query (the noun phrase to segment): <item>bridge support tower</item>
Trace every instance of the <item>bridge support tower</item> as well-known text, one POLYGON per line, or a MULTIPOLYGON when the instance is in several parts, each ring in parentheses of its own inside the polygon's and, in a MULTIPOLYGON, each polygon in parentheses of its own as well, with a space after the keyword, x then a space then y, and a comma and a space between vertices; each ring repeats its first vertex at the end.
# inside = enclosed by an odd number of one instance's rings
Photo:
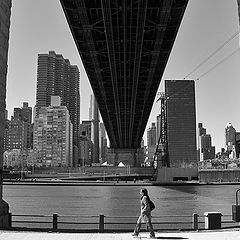
POLYGON ((7 67, 8 48, 9 36, 10 21, 11 9, 11 0, 0 0, 0 228, 7 228, 9 223, 8 219, 9 215, 9 207, 7 203, 3 199, 3 186, 2 182, 3 180, 3 176, 2 172, 3 166, 3 151, 4 153, 3 143, 5 123, 5 114, 6 100, 5 102, 6 96, 6 89, 7 67))

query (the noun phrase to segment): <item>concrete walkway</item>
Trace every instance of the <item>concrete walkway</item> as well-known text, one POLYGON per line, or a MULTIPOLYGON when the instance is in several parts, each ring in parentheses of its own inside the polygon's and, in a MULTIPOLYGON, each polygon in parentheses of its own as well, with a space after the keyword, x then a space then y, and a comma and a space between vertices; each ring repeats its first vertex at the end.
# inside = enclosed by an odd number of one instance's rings
MULTIPOLYGON (((138 238, 133 238, 130 233, 55 233, 33 232, 24 232, 4 231, 0 231, 0 240, 117 240, 148 239, 149 234, 144 232, 140 234, 138 238)), ((162 232, 156 233, 156 239, 167 239, 171 240, 175 239, 176 240, 180 239, 193 240, 240 240, 240 228, 235 230, 219 231, 211 231, 189 232, 162 232)))

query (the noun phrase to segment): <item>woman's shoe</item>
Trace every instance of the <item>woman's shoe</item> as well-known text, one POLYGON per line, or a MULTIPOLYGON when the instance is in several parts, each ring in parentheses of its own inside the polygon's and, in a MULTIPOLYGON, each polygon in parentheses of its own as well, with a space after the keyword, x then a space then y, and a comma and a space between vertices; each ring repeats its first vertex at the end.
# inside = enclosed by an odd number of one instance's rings
POLYGON ((149 238, 151 239, 155 239, 155 235, 150 235, 149 238))
POLYGON ((134 237, 138 237, 138 234, 137 233, 133 233, 132 236, 134 237))

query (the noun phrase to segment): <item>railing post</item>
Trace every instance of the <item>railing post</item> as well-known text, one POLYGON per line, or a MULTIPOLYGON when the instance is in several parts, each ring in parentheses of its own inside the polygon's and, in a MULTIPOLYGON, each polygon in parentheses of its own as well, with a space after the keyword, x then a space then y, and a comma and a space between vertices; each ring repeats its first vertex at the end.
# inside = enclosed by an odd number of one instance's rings
POLYGON ((11 228, 12 226, 12 213, 9 212, 8 215, 8 228, 11 228))
POLYGON ((58 214, 53 214, 53 231, 57 231, 58 227, 58 214))
POLYGON ((193 230, 198 230, 198 214, 195 214, 194 212, 193 217, 193 222, 192 220, 193 225, 193 227, 192 225, 193 230))
POLYGON ((99 217, 99 232, 104 232, 104 215, 100 214, 99 217))

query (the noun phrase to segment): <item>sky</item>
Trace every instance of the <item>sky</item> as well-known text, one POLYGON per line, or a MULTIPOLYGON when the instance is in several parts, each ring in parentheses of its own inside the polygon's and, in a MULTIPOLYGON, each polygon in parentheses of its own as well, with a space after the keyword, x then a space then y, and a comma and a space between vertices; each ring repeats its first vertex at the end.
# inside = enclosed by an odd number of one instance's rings
MULTIPOLYGON (((196 102, 196 111, 197 123, 202 122, 207 131, 212 137, 212 142, 218 152, 224 145, 224 129, 228 122, 232 123, 236 130, 240 132, 240 109, 238 109, 240 96, 240 66, 239 35, 234 36, 239 30, 239 23, 237 11, 237 0, 189 0, 184 16, 158 91, 164 91, 164 79, 190 79, 195 80, 196 102)), ((9 119, 12 114, 14 107, 21 107, 23 102, 29 102, 30 107, 34 107, 36 100, 37 58, 38 53, 47 53, 52 50, 70 60, 72 65, 77 65, 80 71, 80 90, 81 100, 80 120, 88 120, 88 111, 92 90, 62 9, 59 0, 12 0, 12 9, 9 45, 6 107, 9 112, 9 119)), ((160 111, 160 103, 155 100, 146 129, 150 127, 151 123, 156 121, 156 117, 160 111)), ((144 136, 146 146, 146 130, 144 136)))

